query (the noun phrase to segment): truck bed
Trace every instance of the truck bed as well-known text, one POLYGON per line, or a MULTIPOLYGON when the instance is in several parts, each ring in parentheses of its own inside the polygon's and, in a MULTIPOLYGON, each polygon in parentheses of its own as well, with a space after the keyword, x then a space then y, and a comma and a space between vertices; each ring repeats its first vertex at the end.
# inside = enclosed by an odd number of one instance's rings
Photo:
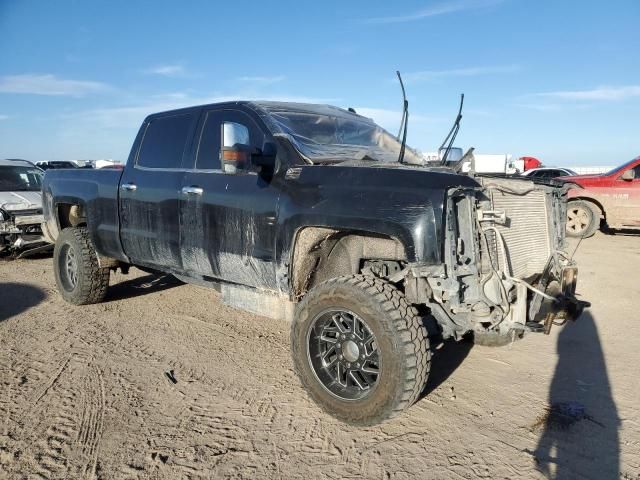
POLYGON ((96 250, 101 255, 126 261, 126 257, 122 249, 119 238, 119 216, 118 212, 119 184, 122 170, 110 169, 62 169, 47 171, 43 181, 43 210, 46 233, 53 241, 59 235, 60 231, 68 225, 59 225, 57 221, 57 210, 68 205, 83 205, 89 231, 96 250), (55 197, 56 205, 52 204, 55 197))

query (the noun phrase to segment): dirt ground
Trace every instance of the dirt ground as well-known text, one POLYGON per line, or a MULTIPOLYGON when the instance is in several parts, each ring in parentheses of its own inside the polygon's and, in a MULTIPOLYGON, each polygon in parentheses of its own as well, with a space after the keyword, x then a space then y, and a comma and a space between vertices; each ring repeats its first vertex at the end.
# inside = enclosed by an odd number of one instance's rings
POLYGON ((136 270, 127 276, 113 274, 107 303, 85 307, 68 306, 56 293, 50 258, 0 262, 0 478, 132 478, 155 479, 198 478, 349 478, 386 479, 433 478, 545 478, 640 479, 640 235, 600 235, 584 241, 577 254, 580 265, 579 293, 594 304, 578 323, 554 330, 549 337, 533 333, 511 346, 498 348, 475 347, 468 343, 447 344, 435 354, 426 396, 402 416, 374 428, 350 428, 325 415, 309 400, 290 367, 288 325, 222 306, 215 291, 179 283, 169 277, 154 277, 136 270), (575 423, 549 409, 549 405, 570 405, 575 423), (164 373, 172 370, 177 384, 164 373))

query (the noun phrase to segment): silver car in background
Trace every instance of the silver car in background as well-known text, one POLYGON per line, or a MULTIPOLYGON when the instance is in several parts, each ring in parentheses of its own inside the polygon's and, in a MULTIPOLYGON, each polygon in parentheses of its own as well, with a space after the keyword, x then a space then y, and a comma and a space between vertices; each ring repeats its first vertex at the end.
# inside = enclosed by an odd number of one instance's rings
POLYGON ((21 160, 0 160, 0 255, 13 254, 23 256, 50 248, 42 234, 41 223, 43 222, 41 189, 44 172, 29 161, 21 160))

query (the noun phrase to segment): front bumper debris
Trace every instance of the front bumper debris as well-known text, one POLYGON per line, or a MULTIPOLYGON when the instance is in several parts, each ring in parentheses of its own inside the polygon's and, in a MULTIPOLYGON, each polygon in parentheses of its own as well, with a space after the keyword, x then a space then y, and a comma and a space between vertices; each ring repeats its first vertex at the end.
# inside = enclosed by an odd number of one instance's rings
MULTIPOLYGON (((541 300, 534 297, 533 303, 540 303, 540 309, 532 319, 526 325, 529 330, 549 334, 553 326, 563 326, 569 321, 576 321, 586 308, 590 307, 590 302, 579 300, 576 296, 576 291, 578 274, 578 270, 573 262, 569 262, 560 269, 559 281, 553 281, 548 283, 546 293, 554 299, 545 298, 541 300)), ((541 283, 545 280, 543 276, 541 283)))
MULTIPOLYGON (((43 251, 45 251, 53 247, 42 234, 41 224, 44 217, 40 214, 30 214, 28 215, 12 215, 8 218, 0 223, 0 253, 14 255, 18 258, 25 257, 43 251)), ((4 215, 5 219, 9 215, 4 215)))

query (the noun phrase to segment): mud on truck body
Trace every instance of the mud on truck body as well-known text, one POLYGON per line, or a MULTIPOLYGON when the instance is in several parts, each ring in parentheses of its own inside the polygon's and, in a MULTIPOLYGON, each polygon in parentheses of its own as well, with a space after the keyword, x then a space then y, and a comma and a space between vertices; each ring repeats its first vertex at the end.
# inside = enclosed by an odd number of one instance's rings
POLYGON ((460 175, 448 168, 424 167, 420 155, 407 147, 402 164, 398 161, 401 142, 370 120, 352 112, 329 106, 270 102, 230 102, 150 115, 142 125, 124 171, 47 171, 44 184, 45 233, 55 242, 54 267, 58 289, 67 301, 77 304, 100 302, 106 295, 110 270, 135 266, 170 273, 184 281, 219 289, 225 303, 267 316, 291 319, 291 344, 294 366, 305 388, 319 405, 339 420, 358 425, 378 423, 406 409, 419 398, 428 378, 432 343, 474 335, 475 341, 499 345, 514 341, 527 332, 548 332, 552 325, 577 318, 585 305, 574 298, 578 270, 565 251, 566 189, 525 180, 460 175))

